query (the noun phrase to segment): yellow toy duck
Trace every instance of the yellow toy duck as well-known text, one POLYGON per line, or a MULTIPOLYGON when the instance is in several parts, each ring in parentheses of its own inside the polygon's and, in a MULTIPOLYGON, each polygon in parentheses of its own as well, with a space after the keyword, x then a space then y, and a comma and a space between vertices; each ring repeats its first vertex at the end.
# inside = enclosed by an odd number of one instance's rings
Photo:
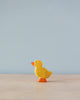
POLYGON ((52 73, 53 72, 48 71, 47 69, 42 67, 42 62, 39 60, 34 61, 36 62, 31 62, 31 63, 35 68, 34 72, 35 74, 38 78, 37 82, 47 82, 46 78, 50 77, 52 73))

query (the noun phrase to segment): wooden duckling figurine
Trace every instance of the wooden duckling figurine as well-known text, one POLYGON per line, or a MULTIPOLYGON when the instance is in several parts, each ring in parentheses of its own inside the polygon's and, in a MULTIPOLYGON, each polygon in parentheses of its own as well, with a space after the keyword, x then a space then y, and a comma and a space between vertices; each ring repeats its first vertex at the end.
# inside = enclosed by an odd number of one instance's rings
POLYGON ((38 78, 37 82, 47 82, 46 78, 49 78, 51 76, 52 72, 48 71, 47 69, 42 67, 42 62, 39 60, 34 61, 36 62, 31 62, 31 63, 35 68, 34 72, 35 74, 38 78))

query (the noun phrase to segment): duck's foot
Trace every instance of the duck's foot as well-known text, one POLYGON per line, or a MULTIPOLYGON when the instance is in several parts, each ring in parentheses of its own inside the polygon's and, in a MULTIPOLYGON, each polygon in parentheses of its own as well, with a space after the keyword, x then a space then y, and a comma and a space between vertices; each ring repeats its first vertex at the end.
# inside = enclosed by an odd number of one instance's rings
POLYGON ((47 82, 47 80, 42 78, 40 78, 36 81, 39 82, 47 82))

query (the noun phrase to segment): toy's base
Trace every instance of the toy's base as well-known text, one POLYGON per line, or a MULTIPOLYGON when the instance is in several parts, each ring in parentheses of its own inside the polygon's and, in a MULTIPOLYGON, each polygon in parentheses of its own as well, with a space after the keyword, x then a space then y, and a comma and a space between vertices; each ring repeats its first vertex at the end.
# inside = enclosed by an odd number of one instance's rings
POLYGON ((39 82, 47 82, 47 80, 42 78, 40 78, 36 81, 39 82))

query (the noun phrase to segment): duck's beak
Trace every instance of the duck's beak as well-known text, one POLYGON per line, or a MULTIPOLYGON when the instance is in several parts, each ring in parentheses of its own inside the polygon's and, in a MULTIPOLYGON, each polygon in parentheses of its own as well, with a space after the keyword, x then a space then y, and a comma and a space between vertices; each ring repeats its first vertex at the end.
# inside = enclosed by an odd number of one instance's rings
POLYGON ((34 62, 31 62, 32 66, 34 66, 34 62))

